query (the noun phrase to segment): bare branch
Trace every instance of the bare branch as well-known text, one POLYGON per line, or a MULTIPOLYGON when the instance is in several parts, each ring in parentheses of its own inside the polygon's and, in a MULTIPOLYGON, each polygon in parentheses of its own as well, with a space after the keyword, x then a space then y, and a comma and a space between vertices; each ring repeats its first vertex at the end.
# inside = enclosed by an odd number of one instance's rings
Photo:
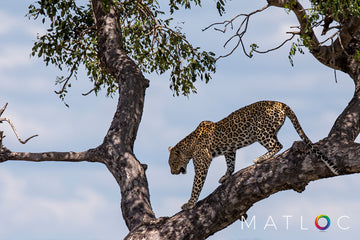
POLYGON ((333 44, 333 39, 340 34, 338 33, 340 32, 337 32, 333 34, 326 39, 321 42, 320 41, 320 45, 324 45, 326 42, 331 41, 332 43, 330 44, 333 44))
POLYGON ((11 161, 18 161, 16 160, 22 161, 41 162, 45 161, 68 162, 84 162, 82 161, 92 162, 105 163, 107 156, 104 152, 104 150, 101 146, 94 149, 90 149, 86 151, 80 152, 75 152, 71 151, 67 152, 45 152, 41 153, 21 152, 13 152, 8 149, 4 147, 0 147, 0 162, 11 161))
POLYGON ((16 160, 31 161, 35 162, 50 161, 56 161, 77 162, 87 161, 90 162, 103 162, 103 160, 102 159, 98 157, 90 151, 79 152, 75 152, 69 151, 71 152, 47 152, 41 153, 19 152, 12 152, 8 154, 8 159, 6 160, 16 160))
POLYGON ((23 141, 20 137, 12 122, 11 123, 10 119, 6 118, 0 118, 0 123, 4 121, 8 122, 12 128, 16 136, 20 143, 24 144, 32 138, 37 137, 35 136, 39 136, 37 134, 35 135, 30 136, 30 137, 23 141))
POLYGON ((6 108, 8 104, 7 102, 1 110, 0 108, 0 117, 2 115, 6 108))
MULTIPOLYGON (((250 17, 251 16, 255 14, 263 11, 267 9, 270 5, 266 5, 265 7, 259 9, 252 12, 248 14, 239 14, 235 16, 235 17, 230 20, 226 20, 222 22, 213 23, 207 27, 203 28, 202 31, 204 31, 208 30, 208 29, 218 25, 223 25, 224 27, 222 30, 217 28, 214 30, 220 31, 224 33, 228 30, 227 29, 228 25, 231 25, 231 29, 233 29, 233 23, 237 18, 241 17, 245 17, 245 19, 249 19, 250 17)), ((238 30, 242 27, 242 24, 241 24, 238 30)))
POLYGON ((243 51, 245 55, 251 58, 251 54, 248 54, 244 45, 243 41, 243 37, 245 34, 247 30, 249 21, 251 16, 255 14, 263 11, 267 9, 270 5, 267 5, 263 7, 248 14, 239 14, 230 20, 226 20, 222 22, 214 23, 203 29, 201 30, 205 31, 209 29, 210 28, 214 27, 214 30, 224 33, 227 31, 229 24, 232 30, 233 29, 234 21, 238 19, 240 17, 244 17, 235 34, 233 35, 225 42, 224 47, 224 49, 227 45, 229 43, 235 38, 239 39, 238 40, 237 42, 230 52, 224 55, 219 56, 216 60, 230 56, 239 46, 241 44, 243 51), (217 28, 218 24, 219 25, 223 26, 223 29, 217 28))
MULTIPOLYGON (((346 56, 350 56, 350 53, 349 55, 344 47, 344 46, 342 42, 341 35, 342 34, 338 33, 338 39, 337 37, 336 42, 337 40, 340 46, 343 51, 343 52, 346 56)), ((335 47, 333 41, 332 44, 332 48, 335 56, 335 49, 334 51, 335 47)), ((335 65, 335 62, 334 63, 335 65)))
POLYGON ((2 141, 5 136, 4 137, 3 131, 0 131, 0 152, 3 147, 2 141))
MULTIPOLYGON (((24 141, 22 140, 21 139, 15 127, 11 121, 9 120, 11 119, 5 118, 0 118, 0 123, 2 123, 4 121, 8 122, 9 124, 12 128, 16 136, 20 143, 24 144, 32 138, 37 137, 35 136, 39 136, 37 134, 32 136, 31 136, 25 140, 24 141)), ((9 103, 6 103, 3 108, 0 109, 0 116, 2 115, 6 108, 8 104, 9 103)), ((1 133, 0 144, 0 148, 1 146, 1 142, 2 140, 5 136, 2 134, 1 133)))
POLYGON ((295 37, 293 36, 299 35, 299 32, 286 32, 293 35, 289 38, 283 41, 279 46, 269 49, 265 51, 259 51, 255 49, 254 48, 254 52, 264 54, 269 52, 274 51, 280 48, 284 45, 289 41, 290 41, 295 37))
POLYGON ((287 32, 288 34, 292 34, 292 36, 282 42, 279 46, 263 51, 256 50, 254 47, 249 53, 248 53, 241 37, 237 35, 232 36, 230 39, 228 39, 224 46, 225 47, 233 38, 238 37, 238 41, 236 45, 229 53, 225 55, 219 56, 216 60, 230 56, 237 48, 241 43, 242 49, 243 51, 246 56, 250 58, 252 57, 252 52, 255 52, 260 54, 264 54, 269 52, 274 51, 280 48, 288 42, 292 40, 295 36, 301 34, 298 32, 287 32))
POLYGON ((88 95, 94 91, 96 87, 92 89, 86 93, 82 93, 83 96, 87 96, 88 95))
POLYGON ((334 29, 339 29, 337 30, 341 29, 341 26, 339 25, 335 26, 329 27, 326 29, 326 32, 323 31, 321 35, 326 35, 327 32, 334 29))

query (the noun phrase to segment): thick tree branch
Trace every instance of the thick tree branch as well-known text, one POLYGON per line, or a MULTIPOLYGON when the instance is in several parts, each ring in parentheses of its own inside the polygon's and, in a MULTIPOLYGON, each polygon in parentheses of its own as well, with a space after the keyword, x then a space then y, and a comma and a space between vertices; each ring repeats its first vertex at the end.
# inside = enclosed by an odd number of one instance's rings
POLYGON ((0 151, 0 162, 11 160, 17 160, 37 162, 48 161, 53 161, 76 162, 80 162, 84 161, 93 162, 98 162, 102 163, 105 160, 100 156, 95 149, 82 152, 45 152, 41 153, 19 152, 13 152, 3 147, 0 151))
MULTIPOLYGON (((96 155, 95 150, 90 150, 83 152, 49 152, 41 153, 19 152, 12 152, 3 146, 2 139, 3 141, 4 136, 2 131, 0 131, 0 162, 4 162, 10 160, 18 160, 39 162, 44 161, 59 161, 78 162, 82 161, 97 162, 103 162, 103 160, 96 155)), ((34 135, 30 137, 23 141, 20 137, 11 121, 7 118, 0 118, 0 123, 4 121, 8 122, 12 128, 18 139, 24 145, 28 140, 39 135, 34 135)), ((6 108, 8 104, 6 103, 4 107, 0 111, 0 116, 2 115, 6 108)))
MULTIPOLYGON (((218 187, 212 194, 197 203, 194 208, 186 211, 182 211, 169 218, 160 218, 149 225, 140 226, 129 234, 126 239, 204 239, 231 224, 242 217, 253 204, 268 197, 273 194, 280 191, 292 189, 298 192, 304 191, 307 184, 311 181, 326 178, 334 176, 330 171, 322 162, 311 155, 303 142, 295 142, 291 148, 283 153, 263 163, 245 168, 236 173, 223 184, 218 187)), ((356 144, 338 145, 334 146, 332 142, 324 141, 316 146, 325 153, 339 166, 342 175, 360 172, 360 164, 358 157, 360 154, 360 144, 356 144), (331 152, 327 147, 331 145, 331 152)))
POLYGON ((322 45, 319 41, 312 27, 308 17, 306 11, 298 1, 288 0, 268 0, 268 5, 284 8, 287 6, 290 6, 292 11, 294 12, 296 16, 300 26, 300 33, 302 36, 306 36, 310 39, 306 43, 309 47, 310 51, 316 59, 325 65, 331 68, 343 71, 347 73, 352 77, 354 76, 353 69, 349 69, 349 65, 355 56, 347 54, 347 50, 348 46, 351 42, 354 37, 358 32, 360 28, 360 20, 358 17, 350 16, 346 19, 341 22, 341 26, 338 34, 336 40, 332 42, 329 46, 322 45))
POLYGON ((328 137, 343 143, 351 143, 356 139, 360 132, 360 90, 357 90, 354 95, 352 99, 342 113, 337 119, 334 125, 329 133, 328 137))

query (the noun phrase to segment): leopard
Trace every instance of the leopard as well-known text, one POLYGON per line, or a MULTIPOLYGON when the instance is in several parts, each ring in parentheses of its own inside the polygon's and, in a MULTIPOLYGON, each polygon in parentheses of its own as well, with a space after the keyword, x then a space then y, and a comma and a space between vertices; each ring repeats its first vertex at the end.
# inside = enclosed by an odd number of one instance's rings
POLYGON ((267 149, 267 152, 261 156, 254 159, 253 162, 259 164, 271 158, 283 148, 282 144, 278 141, 277 134, 284 123, 287 116, 290 119, 297 133, 311 151, 321 160, 322 160, 334 175, 338 175, 339 172, 334 163, 318 150, 307 136, 300 125, 298 119, 292 109, 284 103, 276 101, 259 101, 239 109, 217 122, 207 121, 202 121, 195 130, 180 141, 173 147, 168 148, 170 153, 168 161, 172 175, 185 174, 187 166, 190 160, 193 159, 195 173, 191 196, 188 202, 183 205, 181 209, 185 210, 193 208, 198 199, 206 178, 209 167, 213 158, 221 155, 225 156, 227 168, 226 173, 219 180, 220 184, 224 183, 234 172, 236 154, 236 150, 249 145, 255 142, 259 143, 267 149))

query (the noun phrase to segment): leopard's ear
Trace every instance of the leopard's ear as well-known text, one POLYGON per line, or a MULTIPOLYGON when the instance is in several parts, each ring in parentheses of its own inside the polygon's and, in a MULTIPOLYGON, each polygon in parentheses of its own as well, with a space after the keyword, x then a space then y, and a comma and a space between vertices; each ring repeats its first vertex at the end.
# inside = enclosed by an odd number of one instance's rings
POLYGON ((173 147, 169 146, 168 149, 170 153, 173 147))

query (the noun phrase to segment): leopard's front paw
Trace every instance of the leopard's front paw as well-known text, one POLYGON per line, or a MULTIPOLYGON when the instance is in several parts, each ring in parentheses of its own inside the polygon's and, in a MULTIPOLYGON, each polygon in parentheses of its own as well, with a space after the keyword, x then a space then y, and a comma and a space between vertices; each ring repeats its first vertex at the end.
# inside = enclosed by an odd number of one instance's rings
POLYGON ((264 159, 260 157, 256 158, 252 161, 256 164, 258 164, 264 161, 266 159, 264 159))
POLYGON ((187 210, 193 208, 195 204, 193 203, 187 202, 189 203, 184 204, 181 208, 183 209, 181 210, 187 210))

